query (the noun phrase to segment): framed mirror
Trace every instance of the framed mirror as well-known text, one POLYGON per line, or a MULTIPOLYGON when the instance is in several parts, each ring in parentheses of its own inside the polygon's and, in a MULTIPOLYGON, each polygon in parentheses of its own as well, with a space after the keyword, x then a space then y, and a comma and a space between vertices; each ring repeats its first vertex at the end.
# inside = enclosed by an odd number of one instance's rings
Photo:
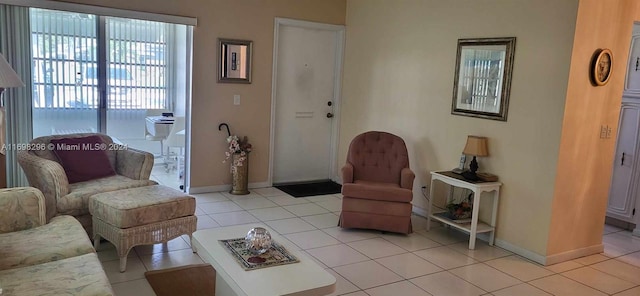
POLYGON ((500 38, 460 39, 458 41, 452 105, 452 114, 484 118, 503 121, 507 121, 507 115, 516 38, 512 37, 500 38))
POLYGON ((218 82, 231 83, 251 83, 251 72, 252 50, 252 41, 228 39, 218 38, 218 82))

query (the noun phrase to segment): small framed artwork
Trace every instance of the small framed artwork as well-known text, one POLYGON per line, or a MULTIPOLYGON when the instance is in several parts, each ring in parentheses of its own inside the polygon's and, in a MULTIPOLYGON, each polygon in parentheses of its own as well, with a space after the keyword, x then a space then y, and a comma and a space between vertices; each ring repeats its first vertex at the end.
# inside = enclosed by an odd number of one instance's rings
POLYGON ((218 38, 218 82, 227 83, 251 83, 252 42, 253 41, 218 38))
POLYGON ((598 49, 594 54, 592 59, 590 68, 591 72, 590 75, 591 81, 594 86, 602 86, 608 83, 611 76, 611 72, 613 64, 613 60, 612 53, 610 49, 598 49))
POLYGON ((509 102, 510 89, 516 41, 516 37, 507 37, 503 38, 487 38, 459 39, 458 42, 451 114, 459 115, 506 121, 509 102))

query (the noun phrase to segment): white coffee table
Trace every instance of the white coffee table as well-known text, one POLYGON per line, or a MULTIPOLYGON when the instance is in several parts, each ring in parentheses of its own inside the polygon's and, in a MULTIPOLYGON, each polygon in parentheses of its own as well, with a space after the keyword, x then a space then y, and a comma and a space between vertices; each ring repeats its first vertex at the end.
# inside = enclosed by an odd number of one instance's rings
POLYGON ((294 245, 284 239, 273 230, 264 225, 258 224, 249 224, 201 230, 194 232, 192 242, 201 258, 212 265, 216 271, 216 295, 225 296, 229 295, 250 296, 303 295, 307 296, 326 295, 334 292, 336 279, 306 255, 301 253, 294 245), (264 227, 271 233, 272 239, 282 245, 293 255, 298 258, 301 262, 245 271, 241 266, 222 245, 219 240, 243 237, 252 227, 264 227))

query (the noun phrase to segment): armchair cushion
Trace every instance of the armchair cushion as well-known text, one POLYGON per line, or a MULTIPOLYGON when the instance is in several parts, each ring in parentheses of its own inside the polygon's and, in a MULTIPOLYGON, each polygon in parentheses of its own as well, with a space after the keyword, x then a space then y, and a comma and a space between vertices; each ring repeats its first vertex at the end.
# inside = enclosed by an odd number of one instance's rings
POLYGON ((3 270, 0 270, 0 279, 2 279, 2 286, 3 292, 7 295, 82 295, 103 296, 115 295, 109 283, 109 281, 97 256, 94 252, 83 255, 26 267, 3 270))
POLYGON ((157 183, 151 180, 136 180, 120 175, 116 175, 107 177, 83 182, 74 183, 70 185, 71 189, 70 193, 60 198, 57 203, 57 210, 60 215, 71 215, 76 216, 89 213, 88 207, 89 201, 89 197, 99 193, 114 191, 124 189, 140 187, 152 185, 156 185, 157 183))
MULTIPOLYGON (((26 187, 21 188, 12 188, 0 190, 0 234, 10 232, 28 229, 40 226, 45 223, 45 212, 44 197, 40 191, 34 188, 26 187)), ((0 254, 4 253, 0 250, 0 254)))
POLYGON ((401 188, 398 184, 390 183, 374 182, 362 180, 356 180, 355 183, 344 183, 342 189, 342 194, 351 198, 359 198, 373 200, 399 202, 403 202, 407 203, 411 202, 413 195, 410 189, 401 188))
POLYGON ((0 270, 34 265, 95 252, 83 228, 77 220, 70 216, 56 216, 48 224, 38 227, 25 230, 2 234, 0 234, 0 270))
POLYGON ((69 183, 74 183, 96 179, 115 175, 116 173, 107 155, 107 147, 102 138, 96 135, 91 136, 54 139, 50 139, 54 147, 53 151, 63 167, 67 176, 69 183))

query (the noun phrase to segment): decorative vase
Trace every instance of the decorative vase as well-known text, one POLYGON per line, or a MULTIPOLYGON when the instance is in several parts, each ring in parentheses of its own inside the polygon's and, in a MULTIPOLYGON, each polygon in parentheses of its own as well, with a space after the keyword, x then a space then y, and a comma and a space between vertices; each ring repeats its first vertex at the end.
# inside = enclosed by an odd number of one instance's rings
POLYGON ((245 195, 250 193, 248 190, 248 154, 245 154, 245 156, 241 156, 240 154, 232 154, 232 165, 238 163, 243 164, 232 169, 232 188, 230 193, 236 195, 245 195), (241 162, 237 159, 242 157, 245 159, 241 162))
POLYGON ((260 227, 255 227, 250 230, 245 237, 245 247, 250 253, 254 255, 258 255, 262 254, 266 252, 271 248, 272 244, 272 238, 268 230, 264 228, 260 227))

